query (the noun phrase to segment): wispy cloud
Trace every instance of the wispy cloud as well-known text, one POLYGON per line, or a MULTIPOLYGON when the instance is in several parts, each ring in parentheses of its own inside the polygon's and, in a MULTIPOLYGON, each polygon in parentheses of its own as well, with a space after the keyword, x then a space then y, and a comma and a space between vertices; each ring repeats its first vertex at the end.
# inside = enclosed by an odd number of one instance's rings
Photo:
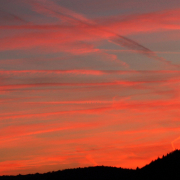
POLYGON ((15 22, 24 23, 22 24, 27 23, 27 21, 20 17, 14 14, 8 12, 4 10, 0 9, 0 19, 1 23, 10 22, 15 22))
POLYGON ((156 53, 143 46, 136 42, 130 39, 120 35, 112 32, 104 28, 101 28, 96 25, 93 21, 89 20, 83 16, 72 11, 68 10, 68 9, 58 5, 46 0, 47 1, 42 0, 44 1, 39 1, 39 3, 36 2, 35 5, 33 2, 33 7, 35 7, 38 12, 42 12, 42 8, 44 9, 43 13, 49 13, 54 16, 61 19, 63 15, 64 17, 79 23, 83 25, 87 26, 93 29, 94 28, 100 31, 103 31, 110 34, 108 35, 111 36, 107 38, 116 43, 122 46, 132 49, 137 50, 138 53, 141 53, 150 57, 154 59, 163 61, 166 63, 171 64, 171 63, 162 58, 157 56, 156 53), (44 4, 41 3, 43 2, 44 4))
POLYGON ((1 155, 0 160, 0 174, 12 174, 53 171, 61 169, 97 165, 107 165, 131 168, 141 167, 160 155, 165 154, 178 146, 179 138, 180 97, 179 42, 179 33, 180 12, 176 2, 176 7, 167 7, 175 2, 170 1, 165 5, 156 0, 146 3, 142 0, 123 2, 112 0, 111 5, 109 0, 72 1, 44 0, 16 0, 11 3, 7 0, 1 5, 4 10, 0 11, 0 43, 0 148, 1 155), (90 9, 94 6, 98 9, 90 9))
POLYGON ((169 61, 168 61, 165 59, 161 57, 160 57, 154 52, 147 48, 132 40, 128 38, 118 35, 110 39, 112 41, 122 46, 127 47, 145 55, 149 57, 159 61, 162 62, 163 62, 170 66, 178 68, 180 67, 180 65, 173 64, 169 61), (116 37, 118 36, 119 38, 116 37))
POLYGON ((180 74, 180 71, 178 70, 137 70, 139 71, 135 70, 100 70, 82 69, 77 69, 75 70, 0 70, 0 74, 3 75, 16 75, 16 76, 24 74, 24 75, 33 74, 43 74, 47 75, 54 74, 66 74, 83 75, 93 75, 97 76, 109 74, 180 74))

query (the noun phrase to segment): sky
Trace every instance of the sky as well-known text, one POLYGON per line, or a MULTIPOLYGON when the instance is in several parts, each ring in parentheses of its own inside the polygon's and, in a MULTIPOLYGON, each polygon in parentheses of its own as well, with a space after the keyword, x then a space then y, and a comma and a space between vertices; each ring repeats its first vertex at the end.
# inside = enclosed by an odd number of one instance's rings
POLYGON ((71 168, 94 166, 113 166, 125 168, 131 168, 142 167, 153 160, 174 150, 180 148, 180 17, 180 0, 174 0, 52 0, 0 0, 0 111, 0 175, 11 175, 35 173, 41 173, 71 168))

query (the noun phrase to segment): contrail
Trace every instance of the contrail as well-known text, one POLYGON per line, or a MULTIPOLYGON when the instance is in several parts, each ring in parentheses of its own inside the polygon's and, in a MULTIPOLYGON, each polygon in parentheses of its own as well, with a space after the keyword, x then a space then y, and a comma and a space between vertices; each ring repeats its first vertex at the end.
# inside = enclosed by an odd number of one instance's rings
POLYGON ((73 11, 56 4, 47 0, 40 0, 40 2, 34 1, 35 3, 32 4, 37 5, 44 8, 44 10, 53 15, 56 17, 61 19, 62 17, 66 19, 67 20, 69 20, 77 22, 87 26, 91 28, 94 28, 104 32, 107 32, 111 34, 111 37, 108 38, 108 40, 121 46, 124 47, 135 50, 138 53, 142 54, 146 56, 162 62, 167 64, 168 65, 172 66, 177 67, 179 68, 180 66, 172 64, 171 62, 161 57, 160 57, 154 52, 142 45, 128 38, 115 33, 108 30, 104 28, 98 28, 98 26, 95 22, 84 17, 84 16, 73 11))
POLYGON ((3 17, 4 18, 6 18, 4 20, 6 21, 8 20, 15 21, 13 20, 18 21, 22 23, 26 23, 28 22, 18 16, 15 15, 11 13, 5 11, 1 9, 0 10, 0 16, 3 21, 3 17))
POLYGON ((149 49, 138 43, 126 37, 116 34, 114 37, 110 38, 111 41, 115 43, 124 47, 127 47, 147 56, 156 60, 166 63, 167 65, 171 65, 176 67, 180 67, 180 66, 172 64, 170 61, 168 61, 165 59, 161 57, 157 56, 157 54, 149 49))

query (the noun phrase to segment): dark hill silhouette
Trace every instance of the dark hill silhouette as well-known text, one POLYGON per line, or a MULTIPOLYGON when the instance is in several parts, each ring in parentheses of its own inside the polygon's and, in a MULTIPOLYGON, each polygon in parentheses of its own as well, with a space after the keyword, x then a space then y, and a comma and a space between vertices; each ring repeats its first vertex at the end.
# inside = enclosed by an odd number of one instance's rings
POLYGON ((142 168, 141 169, 141 176, 148 176, 149 179, 169 179, 180 179, 180 150, 176 150, 172 152, 163 157, 151 162, 151 163, 147 165, 142 168))
POLYGON ((71 180, 118 180, 141 179, 145 180, 149 179, 153 180, 158 179, 174 179, 180 179, 180 150, 176 150, 154 161, 140 169, 138 168, 135 170, 131 169, 127 169, 112 167, 101 166, 91 167, 81 168, 71 169, 61 170, 63 171, 50 172, 42 174, 37 173, 35 174, 22 175, 14 176, 0 176, 0 180, 32 180, 30 179, 37 180, 71 180))

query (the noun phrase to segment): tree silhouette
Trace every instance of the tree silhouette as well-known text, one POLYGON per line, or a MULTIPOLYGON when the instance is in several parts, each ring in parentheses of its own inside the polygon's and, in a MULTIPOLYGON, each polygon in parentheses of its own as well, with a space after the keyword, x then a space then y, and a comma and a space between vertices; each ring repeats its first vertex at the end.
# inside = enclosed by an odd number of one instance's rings
POLYGON ((158 158, 142 168, 137 167, 136 170, 131 169, 127 169, 112 167, 101 166, 70 169, 55 171, 50 172, 42 174, 37 173, 35 174, 22 175, 20 174, 16 176, 0 176, 0 180, 55 180, 85 180, 83 179, 90 180, 125 180, 134 179, 145 180, 168 179, 180 179, 180 150, 176 150, 164 156, 163 154, 162 158, 158 158))

